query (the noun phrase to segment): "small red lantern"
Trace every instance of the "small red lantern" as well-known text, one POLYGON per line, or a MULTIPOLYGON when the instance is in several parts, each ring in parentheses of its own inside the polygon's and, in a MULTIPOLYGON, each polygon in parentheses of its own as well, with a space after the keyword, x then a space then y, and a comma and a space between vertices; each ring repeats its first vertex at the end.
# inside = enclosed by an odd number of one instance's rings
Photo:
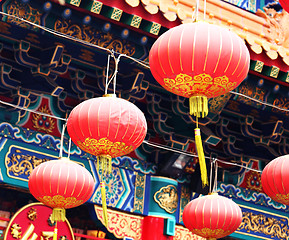
MULTIPOLYGON (((250 57, 249 52, 243 40, 234 33, 227 29, 222 27, 204 22, 194 22, 180 25, 169 30, 160 36, 153 45, 150 51, 149 59, 150 69, 155 79, 167 90, 173 93, 190 99, 190 114, 199 117, 205 117, 208 113, 208 102, 207 98, 215 97, 226 93, 236 88, 247 75, 249 70, 250 57)), ((201 139, 200 128, 195 128, 195 142, 198 154, 201 171, 201 176, 203 185, 208 185, 206 166, 201 139)))
MULTIPOLYGON (((52 208, 56 215, 56 211, 65 212, 65 209, 76 207, 86 202, 90 198, 93 193, 95 184, 93 177, 87 169, 72 161, 67 158, 60 158, 62 159, 49 161, 41 164, 34 169, 30 175, 28 184, 31 194, 39 201, 52 208)), ((54 219, 64 221, 65 219, 65 214, 61 214, 60 219, 54 219)))
POLYGON ((146 120, 143 113, 133 104, 126 100, 119 98, 117 98, 115 94, 108 94, 103 97, 90 99, 83 102, 74 108, 69 116, 67 123, 67 130, 72 140, 78 147, 84 151, 97 156, 97 165, 99 170, 99 161, 101 161, 102 177, 100 185, 101 189, 102 200, 104 219, 104 225, 107 226, 108 222, 106 202, 105 184, 103 180, 103 175, 107 170, 111 174, 111 162, 112 158, 128 154, 140 146, 146 136, 147 128, 146 120))
MULTIPOLYGON (((54 222, 61 221, 65 221, 65 209, 76 207, 86 202, 91 196, 93 194, 95 183, 93 178, 89 171, 83 167, 67 158, 62 158, 58 160, 53 160, 42 163, 33 170, 29 178, 29 182, 28 183, 31 194, 38 200, 49 207, 53 208, 51 219, 54 222)), ((57 240, 57 226, 54 230, 53 240, 57 240)))
POLYGON ((186 227, 193 233, 205 238, 212 239, 221 238, 226 236, 234 232, 238 228, 242 221, 242 212, 239 206, 234 202, 232 200, 222 196, 220 196, 216 193, 212 193, 209 195, 197 198, 188 203, 185 208, 183 214, 183 221, 186 227))
POLYGON ((289 205, 289 170, 288 172, 289 166, 289 155, 285 155, 277 158, 268 163, 265 168, 264 168, 262 173, 261 178, 262 187, 265 193, 272 199, 277 202, 287 205, 289 205))

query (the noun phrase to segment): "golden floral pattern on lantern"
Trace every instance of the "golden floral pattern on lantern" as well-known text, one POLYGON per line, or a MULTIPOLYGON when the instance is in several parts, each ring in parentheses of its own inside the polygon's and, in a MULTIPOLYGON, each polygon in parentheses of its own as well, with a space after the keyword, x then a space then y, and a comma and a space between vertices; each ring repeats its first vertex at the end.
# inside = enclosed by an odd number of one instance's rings
POLYGON ((82 150, 91 154, 99 156, 100 155, 109 155, 113 158, 114 157, 125 155, 133 151, 133 146, 128 146, 123 142, 113 142, 106 138, 106 137, 98 140, 96 139, 90 138, 86 138, 84 142, 78 141, 77 144, 82 150))
POLYGON ((273 200, 280 203, 280 202, 286 204, 284 205, 289 205, 289 194, 277 194, 274 196, 270 196, 273 200))
POLYGON ((58 207, 59 208, 71 208, 82 204, 83 202, 83 200, 77 200, 77 198, 73 197, 69 197, 65 198, 65 197, 60 195, 57 195, 53 196, 48 196, 38 197, 37 199, 46 205, 47 205, 54 208, 58 207))
POLYGON ((164 81, 164 87, 169 91, 174 93, 188 98, 194 95, 203 95, 209 97, 209 98, 214 96, 221 95, 229 91, 233 90, 236 86, 236 82, 231 82, 228 77, 224 76, 213 78, 208 74, 203 73, 193 77, 183 73, 177 75, 175 79, 165 78, 164 81))
POLYGON ((226 236, 230 234, 232 232, 228 231, 224 231, 223 229, 216 229, 205 228, 201 229, 194 229, 191 231, 195 234, 202 236, 206 236, 206 238, 215 238, 215 236, 226 236))
POLYGON ((158 204, 159 206, 169 213, 173 213, 176 212, 178 204, 178 198, 177 191, 176 187, 172 185, 168 185, 168 186, 163 187, 154 194, 154 199, 158 204))

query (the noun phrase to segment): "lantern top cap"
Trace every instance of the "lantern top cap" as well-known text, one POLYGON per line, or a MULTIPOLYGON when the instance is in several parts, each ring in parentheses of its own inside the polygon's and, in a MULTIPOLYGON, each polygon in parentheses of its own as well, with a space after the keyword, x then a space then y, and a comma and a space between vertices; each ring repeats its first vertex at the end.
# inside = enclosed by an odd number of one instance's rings
POLYGON ((103 97, 115 97, 116 98, 117 97, 116 94, 104 94, 103 97))
POLYGON ((58 160, 70 161, 71 160, 67 157, 59 157, 58 160))
POLYGON ((219 194, 216 192, 211 192, 207 194, 210 195, 214 195, 215 196, 219 194))

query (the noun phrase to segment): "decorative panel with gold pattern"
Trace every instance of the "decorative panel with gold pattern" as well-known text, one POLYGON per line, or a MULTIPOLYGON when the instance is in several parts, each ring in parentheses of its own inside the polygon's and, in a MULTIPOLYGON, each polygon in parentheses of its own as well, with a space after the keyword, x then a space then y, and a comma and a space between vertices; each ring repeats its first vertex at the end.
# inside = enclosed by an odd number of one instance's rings
MULTIPOLYGON (((109 209, 108 210, 108 223, 107 230, 112 233, 117 237, 122 239, 125 237, 131 238, 135 240, 140 240, 142 236, 143 217, 141 216, 134 215, 121 212, 109 209)), ((101 207, 100 206, 94 205, 94 209, 97 216, 99 220, 103 223, 104 223, 103 216, 103 211, 101 207)))
POLYGON ((105 33, 90 26, 73 24, 69 21, 65 20, 61 19, 63 20, 56 20, 55 24, 54 25, 54 30, 58 31, 64 34, 75 37, 82 40, 99 46, 102 47, 116 51, 116 52, 125 54, 131 56, 135 53, 135 46, 131 44, 131 43, 124 40, 121 40, 116 37, 110 33, 105 33))

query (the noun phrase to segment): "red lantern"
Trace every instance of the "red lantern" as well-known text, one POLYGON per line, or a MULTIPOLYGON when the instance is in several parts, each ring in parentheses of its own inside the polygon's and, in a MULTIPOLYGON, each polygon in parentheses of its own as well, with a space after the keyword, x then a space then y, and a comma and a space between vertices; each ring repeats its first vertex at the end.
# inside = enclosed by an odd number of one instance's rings
POLYGON ((273 160, 267 164, 262 173, 261 178, 262 187, 265 193, 272 199, 277 202, 287 205, 289 205, 289 170, 288 172, 289 166, 289 155, 285 155, 277 158, 273 160))
POLYGON ((222 196, 220 196, 216 193, 211 193, 213 194, 197 198, 188 203, 185 208, 183 214, 183 221, 186 227, 193 233, 205 238, 212 239, 221 238, 226 236, 234 232, 238 228, 242 221, 242 212, 239 206, 234 202, 232 200, 222 196))
MULTIPOLYGON (((204 22, 194 22, 180 25, 169 30, 159 37, 152 47, 150 51, 149 59, 150 69, 155 79, 167 90, 176 94, 190 99, 190 114, 199 117, 205 117, 208 113, 208 102, 207 98, 216 97, 232 90, 237 87, 248 74, 250 59, 249 52, 243 40, 229 30, 221 27, 204 22)), ((195 141, 200 163, 202 183, 208 185, 206 166, 201 139, 200 130, 197 125, 195 132, 195 141)))
POLYGON ((282 7, 285 11, 289 12, 289 4, 288 0, 279 0, 279 2, 282 7))
MULTIPOLYGON (((92 176, 88 170, 76 163, 66 158, 62 158, 58 160, 52 160, 41 164, 34 169, 30 175, 28 183, 31 194, 38 200, 53 209, 51 220, 54 222, 61 221, 65 221, 65 209, 76 207, 86 202, 90 198, 93 193, 95 184, 92 176)), ((57 240, 57 226, 54 230, 53 240, 57 240)))
POLYGON ((116 95, 107 95, 109 96, 90 99, 83 102, 73 109, 67 121, 67 130, 72 140, 80 149, 93 155, 100 156, 116 157, 128 154, 140 146, 146 135, 147 127, 146 120, 143 113, 133 104, 126 100, 114 96, 116 95))
POLYGON ((72 140, 78 147, 84 151, 97 156, 97 165, 99 169, 99 160, 101 161, 102 179, 100 184, 101 190, 104 219, 104 225, 107 226, 108 222, 106 202, 105 184, 103 180, 103 175, 107 170, 111 174, 111 160, 112 158, 128 154, 140 146, 146 136, 147 128, 146 120, 143 113, 133 104, 126 100, 117 97, 113 94, 105 95, 105 96, 84 101, 73 109, 67 121, 67 130, 72 140))
MULTIPOLYGON (((76 207, 86 202, 90 198, 93 193, 95 184, 93 177, 88 170, 76 163, 66 158, 60 158, 62 159, 49 161, 41 164, 34 169, 30 175, 28 184, 31 194, 38 200, 51 208, 55 211, 59 210, 64 212, 64 209, 76 207)), ((61 215, 63 221, 65 216, 61 215)))
MULTIPOLYGON (((247 75, 249 70, 250 57, 249 52, 243 40, 234 33, 225 28, 204 22, 198 22, 194 23, 189 23, 180 25, 169 30, 159 37, 150 50, 149 60, 151 72, 156 80, 167 90, 171 92, 184 97, 191 98, 191 102, 198 101, 198 97, 207 98, 215 97, 223 94, 236 88, 247 75)), ((198 110, 198 106, 196 103, 196 108, 192 109, 192 114, 199 115, 201 111, 206 116, 206 110, 198 110)))

